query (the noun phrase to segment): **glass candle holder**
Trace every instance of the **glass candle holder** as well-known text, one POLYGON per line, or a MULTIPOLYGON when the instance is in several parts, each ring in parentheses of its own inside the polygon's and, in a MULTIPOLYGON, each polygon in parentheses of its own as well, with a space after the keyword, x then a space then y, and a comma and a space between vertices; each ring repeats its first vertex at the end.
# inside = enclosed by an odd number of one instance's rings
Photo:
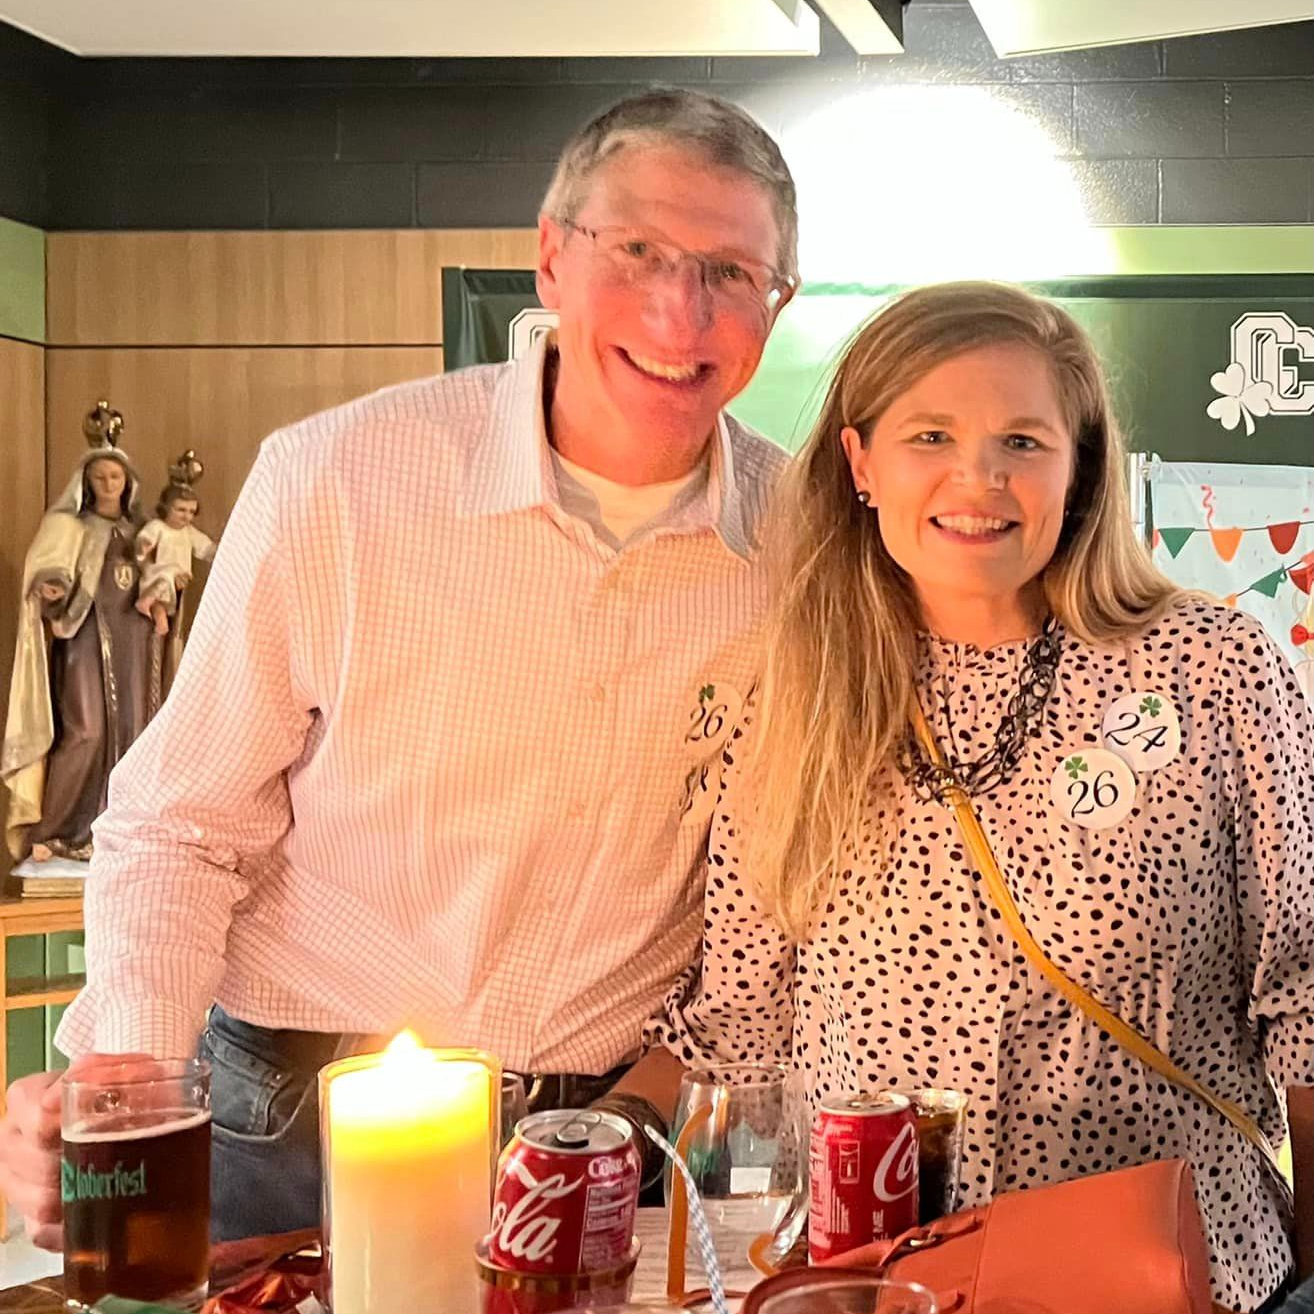
POLYGON ((478 1302, 474 1263, 475 1245, 488 1232, 494 1169, 500 1142, 501 1064, 496 1058, 473 1049, 427 1049, 405 1032, 381 1054, 354 1057, 327 1065, 319 1075, 326 1297, 331 1314, 395 1314, 401 1310, 441 1309, 446 1314, 475 1314, 478 1302))

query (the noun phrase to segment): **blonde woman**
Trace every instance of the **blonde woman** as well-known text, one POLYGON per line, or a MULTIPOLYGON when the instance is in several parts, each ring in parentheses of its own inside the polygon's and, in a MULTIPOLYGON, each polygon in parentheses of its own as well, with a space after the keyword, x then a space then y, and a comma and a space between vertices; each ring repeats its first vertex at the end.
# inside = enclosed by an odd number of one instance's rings
POLYGON ((782 588, 759 687, 744 729, 727 748, 724 790, 711 830, 703 961, 673 988, 648 1037, 656 1047, 625 1084, 633 1096, 668 1106, 680 1061, 789 1058, 814 1094, 900 1085, 963 1088, 972 1098, 965 1164, 966 1201, 1169 1156, 1192 1161, 1211 1246, 1216 1300, 1249 1312, 1276 1298, 1294 1267, 1287 1222, 1257 1152, 1225 1121, 1142 1065, 1054 992, 1014 945, 983 889, 908 718, 916 700, 980 815, 1026 924, 1055 962, 1187 1069, 1256 1116, 1274 1139, 1285 1137, 1288 1094, 1303 1225, 1311 1224, 1311 1087, 1314 1083, 1314 754, 1310 712, 1286 662, 1247 615, 1181 593, 1152 567, 1133 534, 1123 479, 1123 450, 1099 365, 1083 332, 1065 312, 1016 288, 961 283, 909 292, 868 323, 852 341, 778 510, 782 588))

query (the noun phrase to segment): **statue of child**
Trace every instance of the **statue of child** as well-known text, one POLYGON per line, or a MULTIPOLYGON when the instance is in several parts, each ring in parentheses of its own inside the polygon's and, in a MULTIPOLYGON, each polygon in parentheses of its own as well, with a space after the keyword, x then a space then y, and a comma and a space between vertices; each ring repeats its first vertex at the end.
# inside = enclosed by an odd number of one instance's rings
POLYGON ((217 545, 193 523, 200 508, 193 486, 204 471, 193 450, 188 449, 170 469, 170 482, 162 492, 156 510, 156 517, 143 526, 136 538, 136 553, 141 573, 136 609, 153 619, 156 634, 163 636, 168 633, 170 617, 176 614, 180 592, 191 582, 193 559, 210 560, 217 545))

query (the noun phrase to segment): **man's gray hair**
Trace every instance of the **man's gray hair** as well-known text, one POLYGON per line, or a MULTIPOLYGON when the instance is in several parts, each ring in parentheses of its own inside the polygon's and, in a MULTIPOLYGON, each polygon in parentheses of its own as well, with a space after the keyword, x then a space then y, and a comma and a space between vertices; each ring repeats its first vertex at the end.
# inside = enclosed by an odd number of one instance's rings
POLYGON ((731 103, 704 93, 672 88, 655 88, 617 102, 576 132, 564 149, 543 203, 542 213, 557 222, 572 223, 587 197, 587 185, 598 168, 622 147, 642 142, 660 141, 695 152, 714 165, 740 172, 763 186, 772 200, 779 238, 776 261, 779 272, 795 280, 798 276, 798 228, 796 194, 792 176, 776 142, 749 114, 731 103))

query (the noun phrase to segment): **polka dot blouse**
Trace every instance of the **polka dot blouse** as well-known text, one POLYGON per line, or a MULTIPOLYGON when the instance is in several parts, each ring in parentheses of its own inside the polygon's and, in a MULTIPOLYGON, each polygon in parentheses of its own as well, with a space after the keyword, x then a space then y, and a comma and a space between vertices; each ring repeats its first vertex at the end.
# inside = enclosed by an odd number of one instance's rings
MULTIPOLYGON (((1028 927, 1055 962, 1191 1072, 1258 1118, 1274 1141, 1285 1136, 1282 1089, 1314 1083, 1314 728, 1290 667, 1254 620, 1235 610, 1190 600, 1129 646, 1095 648, 1064 637, 1055 692, 1016 772, 975 804, 1028 927), (1165 698, 1181 717, 1182 749, 1174 761, 1138 776, 1131 814, 1109 829, 1086 829, 1061 815, 1050 793, 1054 774, 1074 752, 1102 747, 1105 710, 1133 692, 1165 698)), ((967 1206, 1004 1192, 1173 1156, 1191 1160, 1211 1248, 1215 1299, 1233 1309, 1252 1310, 1277 1290, 1293 1263, 1279 1200, 1254 1149, 1227 1122, 1127 1054, 1052 989, 1017 950, 968 861, 951 811, 895 781, 898 827, 880 846, 865 838, 797 950, 762 916, 741 861, 743 728, 726 747, 724 787, 711 826, 703 959, 677 982, 646 1036, 686 1061, 787 1058, 800 1070, 812 1095, 898 1085, 960 1088, 972 1097, 963 1173, 967 1206)), ((922 698, 943 743, 952 728, 960 760, 988 752, 1023 666, 1026 641, 980 650, 926 637, 919 676, 922 698)))

